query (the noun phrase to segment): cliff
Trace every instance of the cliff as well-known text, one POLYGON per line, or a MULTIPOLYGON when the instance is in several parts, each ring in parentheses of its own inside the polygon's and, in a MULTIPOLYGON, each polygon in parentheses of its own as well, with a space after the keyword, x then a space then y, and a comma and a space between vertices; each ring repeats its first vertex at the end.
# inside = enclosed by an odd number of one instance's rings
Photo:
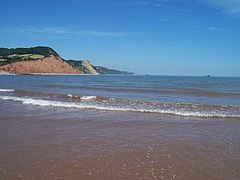
POLYGON ((48 47, 38 46, 39 47, 23 48, 0 48, 0 66, 1 66, 12 63, 22 61, 29 61, 36 60, 52 56, 56 57, 60 57, 52 48, 48 47))
POLYGON ((78 70, 77 70, 65 62, 59 57, 56 57, 52 55, 49 57, 47 57, 40 59, 29 61, 30 60, 20 61, 1 66, 0 67, 0 71, 11 72, 9 73, 26 74, 35 74, 33 73, 40 74, 45 74, 43 73, 52 74, 82 74, 82 72, 78 70))
POLYGON ((88 60, 77 61, 73 60, 67 60, 66 62, 78 70, 81 71, 86 74, 99 74, 93 67, 91 64, 88 60))
POLYGON ((78 61, 72 60, 64 60, 58 55, 56 51, 49 47, 37 46, 39 47, 23 48, 0 48, 0 72, 4 73, 5 72, 9 73, 22 74, 80 74, 133 74, 133 73, 111 69, 105 67, 99 66, 94 66, 87 60, 78 61))
POLYGON ((104 67, 100 66, 94 66, 87 60, 83 60, 79 61, 75 60, 66 60, 66 62, 75 68, 85 73, 86 74, 127 74, 131 75, 135 73, 130 72, 122 71, 117 70, 104 67))

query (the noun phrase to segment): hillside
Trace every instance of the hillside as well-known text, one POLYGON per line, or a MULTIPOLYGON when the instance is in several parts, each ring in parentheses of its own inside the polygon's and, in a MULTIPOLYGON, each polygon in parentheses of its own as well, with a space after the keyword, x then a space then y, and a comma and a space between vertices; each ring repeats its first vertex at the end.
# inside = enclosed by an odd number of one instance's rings
POLYGON ((39 47, 23 48, 0 48, 0 71, 4 72, 20 74, 35 74, 33 73, 40 74, 44 73, 53 74, 133 74, 133 73, 111 69, 105 67, 99 66, 94 66, 87 60, 78 61, 74 60, 64 60, 60 57, 56 51, 49 47, 37 46, 39 47))
POLYGON ((51 48, 47 47, 37 46, 39 47, 23 48, 0 48, 0 71, 19 74, 35 74, 33 73, 42 74, 46 73, 51 74, 82 74, 82 72, 74 68, 67 63, 63 61, 59 55, 51 48))
POLYGON ((22 48, 0 48, 0 56, 6 56, 14 54, 40 54, 46 56, 54 55, 55 56, 59 56, 52 48, 48 47, 40 46, 36 46, 38 47, 22 48))
POLYGON ((125 71, 121 71, 117 70, 104 67, 100 66, 93 66, 94 69, 100 74, 126 74, 131 75, 135 73, 125 71))
POLYGON ((86 74, 101 74, 96 71, 88 60, 77 61, 73 60, 67 60, 66 62, 78 70, 84 72, 86 74))
POLYGON ((51 55, 55 57, 59 57, 59 56, 53 49, 48 47, 38 46, 39 47, 23 48, 0 48, 0 66, 20 61, 29 61, 41 59, 46 57, 50 57, 51 55))
POLYGON ((94 66, 87 60, 75 61, 77 60, 66 60, 67 64, 68 63, 75 68, 85 73, 86 74, 130 74, 128 75, 134 74, 131 72, 121 71, 100 66, 94 66))
POLYGON ((59 57, 56 57, 52 55, 51 56, 36 60, 32 61, 20 61, 12 63, 2 66, 0 66, 0 71, 12 73, 21 74, 83 74, 82 72, 77 70, 65 62, 59 57))

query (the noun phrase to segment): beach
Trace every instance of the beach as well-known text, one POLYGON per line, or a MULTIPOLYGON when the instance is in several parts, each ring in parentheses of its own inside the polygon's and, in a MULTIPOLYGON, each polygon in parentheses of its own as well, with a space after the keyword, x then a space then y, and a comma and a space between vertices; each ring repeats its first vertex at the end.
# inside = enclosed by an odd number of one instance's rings
POLYGON ((21 177, 25 179, 136 179, 239 179, 240 162, 239 143, 239 135, 240 121, 229 122, 207 121, 199 121, 188 119, 178 119, 167 116, 160 117, 152 115, 148 115, 121 113, 73 111, 67 110, 58 112, 54 109, 47 113, 45 109, 36 110, 31 108, 20 109, 27 113, 17 117, 10 114, 18 113, 13 111, 12 105, 5 108, 6 112, 1 112, 1 118, 0 122, 1 134, 0 143, 1 147, 0 151, 1 159, 0 167, 1 169, 0 179, 16 179, 21 177), (81 116, 77 117, 79 113, 81 116))
MULTIPOLYGON (((196 97, 183 103, 168 101, 164 106, 173 106, 174 102, 177 113, 164 113, 162 104, 156 95, 160 92, 151 91, 150 82, 162 81, 158 86, 164 83, 167 77, 155 77, 149 80, 143 91, 137 91, 136 87, 143 87, 136 82, 131 86, 127 85, 123 88, 124 82, 131 81, 133 77, 118 77, 81 76, 81 81, 75 77, 61 77, 23 76, 14 76, 0 79, 6 83, 1 87, 0 104, 0 179, 190 179, 240 179, 240 122, 238 101, 235 97, 236 93, 224 91, 228 98, 215 95, 211 98, 203 94, 196 97), (190 100, 192 104, 201 101, 197 97, 201 99, 202 104, 194 107, 200 108, 205 106, 196 113, 189 106, 190 100), (114 86, 115 81, 118 88, 117 94, 114 90, 109 90, 108 85, 114 86), (99 99, 80 99, 84 96, 92 95, 99 99), (123 103, 134 102, 133 106, 139 106, 137 111, 129 105, 123 103), (209 101, 213 102, 211 107, 216 109, 207 111, 209 101), (153 102, 158 109, 150 111, 153 102), (140 100, 145 103, 143 107, 138 104, 140 100), (38 80, 42 78, 48 79, 44 82, 38 80), (233 94, 234 98, 229 98, 229 94, 233 94), (149 91, 155 95, 149 96, 149 91), (72 98, 78 93, 78 98, 72 98), (69 83, 74 83, 78 88, 69 83), (200 116, 199 111, 205 116, 200 116), (22 84, 16 85, 16 81, 22 84), (66 96, 71 93, 72 97, 66 96), (123 91, 127 86, 128 90, 123 91), (89 81, 88 85, 84 81, 89 81), (185 109, 183 113, 183 104, 185 109), (219 107, 223 108, 218 111, 219 107), (107 108, 111 105, 111 109, 107 108)), ((230 79, 225 80, 226 89, 234 90, 230 79)), ((167 97, 185 96, 181 94, 169 94, 160 97, 166 101, 167 97)), ((179 82, 176 78, 172 78, 172 84, 179 82)), ((223 80, 214 80, 216 85, 223 80)), ((142 77, 145 83, 149 77, 142 77)), ((205 83, 211 81, 203 79, 205 83)), ((238 80, 234 79, 234 86, 238 80)))

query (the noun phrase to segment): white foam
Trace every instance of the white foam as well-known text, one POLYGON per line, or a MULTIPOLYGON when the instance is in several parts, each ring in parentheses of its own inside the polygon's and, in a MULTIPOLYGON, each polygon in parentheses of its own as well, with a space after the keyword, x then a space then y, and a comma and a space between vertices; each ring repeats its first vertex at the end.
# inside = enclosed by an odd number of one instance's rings
POLYGON ((73 95, 71 94, 67 94, 67 97, 71 97, 72 99, 73 95))
POLYGON ((97 98, 97 96, 81 96, 77 95, 67 94, 67 97, 74 98, 79 98, 79 96, 81 100, 92 100, 97 98))
POLYGON ((47 106, 56 107, 69 108, 88 109, 92 109, 108 111, 117 111, 132 112, 153 113, 163 114, 174 115, 182 116, 201 117, 211 117, 232 118, 240 118, 240 114, 226 114, 218 112, 201 112, 185 111, 173 110, 155 109, 151 109, 128 107, 116 107, 105 105, 96 104, 96 105, 82 103, 78 102, 79 103, 71 102, 52 101, 40 99, 26 98, 11 96, 0 96, 0 99, 5 100, 9 100, 23 102, 21 103, 26 104, 38 106, 47 106))
POLYGON ((96 99, 96 96, 81 96, 81 99, 84 100, 89 100, 96 99))
POLYGON ((15 90, 13 89, 0 89, 0 92, 13 92, 15 90))

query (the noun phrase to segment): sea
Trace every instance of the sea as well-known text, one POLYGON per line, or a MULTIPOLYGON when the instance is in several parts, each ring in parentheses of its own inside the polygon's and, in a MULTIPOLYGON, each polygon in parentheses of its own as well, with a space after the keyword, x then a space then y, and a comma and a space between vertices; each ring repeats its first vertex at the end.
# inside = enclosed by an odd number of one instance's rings
POLYGON ((185 179, 240 179, 240 77, 204 77, 137 75, 1 75, 0 81, 0 179, 14 179, 18 178, 29 179, 185 179))
POLYGON ((19 75, 15 76, 0 76, 0 98, 2 102, 9 101, 24 105, 37 106, 43 106, 61 108, 92 109, 106 111, 121 111, 145 113, 167 114, 175 116, 186 116, 206 118, 240 118, 240 78, 222 77, 196 77, 174 76, 143 76, 133 75, 127 76, 113 75, 101 75, 97 76, 93 75, 55 75, 44 76, 42 75, 19 75))

